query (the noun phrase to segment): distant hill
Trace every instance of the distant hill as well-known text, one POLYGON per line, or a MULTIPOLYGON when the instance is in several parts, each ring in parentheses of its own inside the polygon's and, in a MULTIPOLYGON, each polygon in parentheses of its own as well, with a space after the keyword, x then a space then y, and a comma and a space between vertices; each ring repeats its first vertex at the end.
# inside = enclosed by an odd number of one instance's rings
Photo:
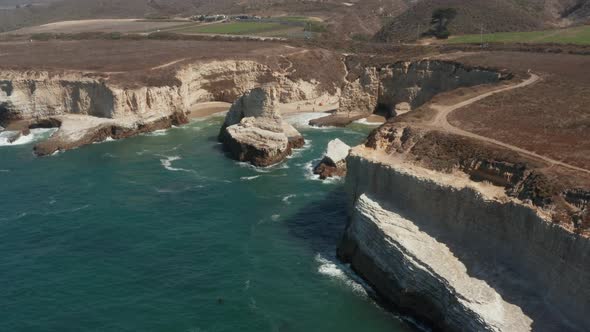
MULTIPOLYGON (((17 29, 22 27, 47 23, 64 20, 96 18, 114 18, 141 17, 152 10, 145 0, 65 0, 49 1, 45 0, 47 4, 29 7, 22 7, 18 9, 4 10, 0 10, 0 31, 5 31, 17 29)), ((0 0, 0 5, 15 2, 10 0, 0 0)), ((25 3, 35 3, 40 1, 19 1, 25 3)))
POLYGON ((482 25, 486 33, 502 31, 522 31, 535 30, 552 26, 582 22, 590 16, 590 0, 0 0, 0 32, 18 29, 18 28, 66 20, 101 18, 141 18, 147 15, 156 16, 189 16, 195 14, 209 14, 220 13, 227 14, 248 13, 262 16, 291 15, 311 16, 323 18, 334 38, 371 38, 375 35, 377 40, 384 41, 415 40, 418 35, 428 29, 432 12, 435 8, 446 7, 455 7, 459 13, 449 27, 452 34, 479 33, 482 25), (38 5, 16 9, 16 5, 22 5, 34 2, 38 5))
POLYGON ((463 0, 421 0, 385 25, 375 36, 376 41, 392 42, 401 41, 412 41, 430 28, 430 20, 433 11, 438 8, 456 8, 457 16, 449 25, 449 31, 453 34, 469 34, 478 33, 483 29, 484 33, 516 31, 529 31, 543 29, 575 23, 587 19, 590 13, 590 0, 548 0, 544 1, 532 0, 487 0, 483 1, 463 0))
POLYGON ((562 16, 570 21, 575 22, 586 23, 590 21, 590 0, 580 0, 575 2, 576 3, 562 11, 562 16))
MULTIPOLYGON (((208 14, 221 13, 226 14, 249 13, 263 16, 280 15, 291 15, 314 16, 324 19, 335 36, 349 37, 360 34, 370 37, 381 28, 386 17, 393 17, 398 15, 408 8, 412 0, 346 0, 342 1, 328 0, 39 0, 49 2, 49 5, 29 8, 21 8, 17 10, 0 10, 0 31, 14 30, 22 27, 66 20, 101 18, 140 18, 150 14, 156 15, 187 16, 194 14, 208 14)), ((0 8, 8 3, 11 7, 16 2, 28 3, 28 0, 0 0, 0 8)))

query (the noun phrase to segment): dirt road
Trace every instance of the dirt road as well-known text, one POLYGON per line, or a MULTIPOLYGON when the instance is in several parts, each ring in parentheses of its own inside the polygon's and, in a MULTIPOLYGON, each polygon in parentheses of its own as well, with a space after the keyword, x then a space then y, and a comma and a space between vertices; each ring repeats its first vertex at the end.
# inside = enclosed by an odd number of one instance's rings
POLYGON ((494 139, 469 132, 454 126, 448 120, 448 116, 454 111, 496 94, 528 86, 540 80, 539 76, 535 74, 531 74, 529 78, 521 83, 501 88, 481 94, 477 96, 449 106, 433 104, 429 107, 437 111, 437 115, 429 125, 437 129, 454 134, 472 138, 494 144, 533 158, 539 159, 551 165, 561 166, 572 170, 579 171, 590 174, 590 170, 565 163, 564 162, 540 155, 532 151, 526 150, 513 145, 502 142, 494 139))

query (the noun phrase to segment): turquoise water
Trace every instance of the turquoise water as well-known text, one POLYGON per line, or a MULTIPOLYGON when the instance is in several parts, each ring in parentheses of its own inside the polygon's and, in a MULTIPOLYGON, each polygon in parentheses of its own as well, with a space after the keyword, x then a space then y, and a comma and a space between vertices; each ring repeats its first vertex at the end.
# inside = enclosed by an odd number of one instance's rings
POLYGON ((215 139, 222 119, 218 117, 170 130, 123 140, 96 144, 45 158, 34 158, 31 144, 0 147, 0 331, 353 331, 408 331, 407 327, 398 318, 375 305, 357 281, 347 275, 346 268, 339 266, 334 256, 336 244, 345 224, 343 186, 341 182, 324 183, 311 178, 309 168, 313 160, 320 158, 328 140, 338 137, 350 144, 360 143, 370 129, 360 126, 344 129, 301 129, 309 144, 285 163, 269 169, 259 170, 230 160, 223 156, 215 139))

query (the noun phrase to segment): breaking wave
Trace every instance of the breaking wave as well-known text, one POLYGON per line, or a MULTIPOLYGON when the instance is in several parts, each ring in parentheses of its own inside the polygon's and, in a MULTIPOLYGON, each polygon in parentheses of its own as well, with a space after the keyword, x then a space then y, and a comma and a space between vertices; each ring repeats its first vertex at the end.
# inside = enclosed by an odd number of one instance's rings
POLYGON ((332 261, 325 258, 319 253, 315 257, 315 261, 320 264, 318 268, 318 273, 329 277, 343 283, 348 287, 352 289, 353 292, 366 298, 369 294, 367 290, 370 290, 370 287, 362 282, 359 278, 355 278, 354 274, 349 271, 347 267, 341 264, 332 261))
POLYGON ((314 174, 313 170, 315 165, 321 161, 321 157, 310 161, 302 165, 303 171, 304 169, 304 177, 308 180, 316 181, 320 181, 324 184, 333 184, 342 182, 343 179, 340 177, 334 177, 328 178, 324 180, 320 179, 320 175, 314 174))
POLYGON ((164 136, 168 134, 168 129, 159 129, 161 130, 156 130, 152 132, 144 134, 147 136, 164 136))
POLYGON ((47 138, 57 130, 57 128, 39 128, 30 130, 30 134, 21 136, 13 142, 9 142, 10 138, 17 132, 12 131, 8 131, 0 132, 0 146, 13 146, 29 144, 47 138))
POLYGON ((285 121, 297 128, 304 128, 325 129, 329 129, 332 127, 321 127, 313 126, 309 125, 309 121, 327 116, 329 115, 329 113, 319 112, 307 112, 303 113, 299 113, 284 116, 285 121))
POLYGON ((364 119, 360 119, 353 122, 355 123, 370 126, 379 126, 383 124, 382 122, 371 122, 366 119, 368 118, 362 118, 364 119))

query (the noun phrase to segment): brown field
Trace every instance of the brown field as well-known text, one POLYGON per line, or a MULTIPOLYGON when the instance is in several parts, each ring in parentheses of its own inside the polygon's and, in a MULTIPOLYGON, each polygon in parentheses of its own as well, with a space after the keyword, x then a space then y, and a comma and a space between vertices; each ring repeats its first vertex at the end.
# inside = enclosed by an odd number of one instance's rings
POLYGON ((152 40, 124 41, 96 40, 62 41, 58 40, 49 42, 37 41, 30 42, 26 41, 0 43, 0 69, 68 70, 105 72, 128 72, 149 69, 181 59, 192 60, 224 59, 237 57, 242 58, 259 58, 271 55, 295 53, 299 49, 289 48, 283 44, 246 41, 234 41, 230 42, 220 41, 166 41, 152 40))
POLYGON ((54 40, 46 42, 34 41, 0 42, 0 69, 25 71, 30 70, 40 71, 44 70, 54 73, 69 71, 95 77, 108 78, 110 83, 128 87, 175 85, 179 83, 175 76, 179 67, 193 62, 220 60, 250 60, 262 62, 272 70, 289 70, 289 78, 294 79, 312 77, 322 84, 329 90, 334 88, 333 83, 341 81, 344 74, 340 57, 329 51, 317 48, 300 48, 276 42, 247 41, 183 40, 82 40, 74 41, 54 40), (316 69, 326 67, 334 70, 320 71, 316 69))
POLYGON ((544 155, 583 168, 590 169, 590 93, 590 57, 577 55, 521 53, 511 52, 495 52, 468 56, 461 60, 467 63, 507 68, 514 71, 531 71, 540 75, 542 80, 530 86, 501 93, 487 98, 472 105, 456 111, 449 116, 449 120, 454 126, 544 155))
POLYGON ((278 55, 296 54, 302 50, 277 43, 271 43, 247 41, 175 41, 141 40, 137 41, 83 40, 81 41, 19 42, 8 42, 0 43, 0 69, 23 70, 46 70, 52 72, 72 71, 107 77, 113 82, 129 86, 144 85, 173 85, 177 68, 186 63, 211 60, 239 59, 264 61, 270 66, 279 66, 278 55))

